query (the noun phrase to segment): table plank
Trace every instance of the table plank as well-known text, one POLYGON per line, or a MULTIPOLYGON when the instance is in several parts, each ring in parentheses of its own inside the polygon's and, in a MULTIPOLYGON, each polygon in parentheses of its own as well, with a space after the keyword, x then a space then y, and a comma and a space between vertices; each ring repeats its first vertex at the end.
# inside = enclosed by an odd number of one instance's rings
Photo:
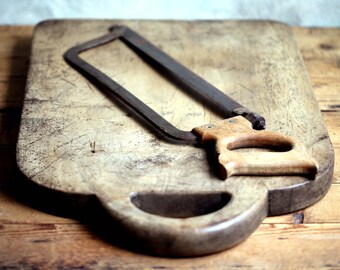
POLYGON ((338 112, 330 112, 326 113, 323 113, 322 115, 326 126, 328 130, 329 135, 332 143, 335 148, 339 148, 340 146, 340 113, 338 112))
POLYGON ((224 252, 208 256, 193 258, 169 259, 149 256, 131 252, 113 245, 94 235, 85 227, 80 224, 7 224, 1 226, 2 242, 6 247, 0 255, 0 261, 4 267, 13 268, 21 267, 30 269, 34 268, 57 269, 61 268, 74 269, 312 269, 336 269, 340 266, 339 257, 334 253, 340 249, 340 224, 262 224, 256 232, 238 246, 224 252), (18 256, 18 254, 25 254, 25 256, 18 256))

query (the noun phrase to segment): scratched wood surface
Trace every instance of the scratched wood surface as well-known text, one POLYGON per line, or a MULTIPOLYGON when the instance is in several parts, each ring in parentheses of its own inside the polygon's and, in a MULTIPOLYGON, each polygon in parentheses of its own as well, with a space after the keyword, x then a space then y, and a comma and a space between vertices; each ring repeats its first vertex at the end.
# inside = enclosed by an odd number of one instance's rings
MULTIPOLYGON (((202 255, 224 250, 240 242, 256 229, 266 216, 287 213, 307 206, 321 198, 330 186, 333 170, 333 151, 297 47, 289 27, 283 24, 271 22, 239 21, 200 23, 195 22, 101 21, 46 21, 37 26, 34 35, 31 61, 17 147, 17 160, 19 168, 30 179, 39 184, 58 191, 85 195, 95 195, 112 217, 113 221, 144 250, 163 255, 187 256, 202 255), (107 33, 109 27, 117 24, 125 24, 148 39, 220 89, 267 119, 267 129, 301 139, 311 156, 318 162, 319 168, 314 180, 299 176, 265 177, 232 177, 225 181, 218 179, 209 165, 209 155, 203 148, 171 143, 156 134, 127 109, 107 97, 64 61, 62 56, 66 50, 75 45, 107 33)), ((179 129, 186 130, 209 123, 216 123, 221 116, 205 102, 200 102, 166 77, 160 75, 122 42, 114 42, 82 53, 82 57, 123 85, 179 129)))
MULTIPOLYGON (((100 234, 101 227, 83 217, 73 199, 57 193, 50 193, 27 181, 16 169, 14 147, 18 126, 32 32, 32 27, 1 27, 1 63, 0 68, 1 88, 1 171, 3 176, 1 180, 1 232, 1 246, 2 252, 0 256, 1 265, 6 267, 21 267, 74 268, 78 267, 97 268, 116 268, 127 269, 144 267, 148 269, 163 268, 189 269, 194 268, 209 269, 220 268, 335 268, 339 268, 339 212, 335 205, 339 198, 339 169, 336 163, 333 185, 324 199, 303 211, 287 215, 267 218, 260 227, 251 237, 236 248, 217 254, 200 258, 171 260, 146 256, 126 250, 110 244, 100 234), (82 220, 81 225, 76 219, 82 220)), ((337 65, 339 58, 338 37, 340 32, 336 29, 305 29, 295 28, 294 32, 312 80, 314 90, 322 109, 324 119, 334 145, 336 156, 340 153, 338 149, 339 119, 338 107, 339 101, 338 89, 339 81, 339 69, 337 65)))

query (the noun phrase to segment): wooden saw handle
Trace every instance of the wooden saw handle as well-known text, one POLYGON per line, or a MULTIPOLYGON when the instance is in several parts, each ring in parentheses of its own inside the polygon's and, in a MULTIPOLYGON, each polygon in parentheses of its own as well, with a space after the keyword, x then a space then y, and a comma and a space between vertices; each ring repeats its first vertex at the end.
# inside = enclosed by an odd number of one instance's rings
POLYGON ((210 124, 192 129, 194 133, 201 138, 202 145, 208 142, 214 141, 220 169, 219 176, 223 179, 236 175, 265 175, 269 176, 288 175, 306 175, 313 176, 316 174, 318 166, 316 161, 309 155, 304 145, 299 141, 290 137, 274 132, 261 130, 261 131, 254 130, 251 123, 242 116, 235 117, 223 120, 214 125, 210 124), (276 150, 276 152, 241 152, 231 151, 240 148, 268 148, 272 150, 276 150))

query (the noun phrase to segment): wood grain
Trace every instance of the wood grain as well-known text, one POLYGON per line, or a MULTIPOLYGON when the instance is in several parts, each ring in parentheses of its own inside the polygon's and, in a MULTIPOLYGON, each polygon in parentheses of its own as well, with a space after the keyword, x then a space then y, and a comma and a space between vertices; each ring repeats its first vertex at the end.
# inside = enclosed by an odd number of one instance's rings
MULTIPOLYGON (((288 139, 295 150, 280 153, 281 159, 277 159, 279 153, 258 153, 277 176, 269 177, 231 177, 230 181, 219 181, 209 166, 209 157, 203 149, 173 144, 155 136, 154 130, 142 125, 135 114, 128 116, 130 112, 95 89, 93 85, 68 65, 61 56, 73 45, 98 37, 98 33, 105 34, 110 26, 122 23, 118 21, 48 21, 36 26, 32 48, 32 56, 17 148, 18 166, 28 178, 41 185, 64 192, 88 195, 94 194, 121 227, 135 237, 135 241, 158 254, 181 256, 203 255, 223 250, 234 245, 247 237, 267 215, 282 214, 303 208, 320 199, 330 187, 333 170, 333 151, 297 47, 289 27, 280 23, 238 21, 205 23, 181 22, 123 22, 167 51, 171 55, 231 96, 253 110, 265 116, 268 129, 302 140, 307 151, 299 144, 288 139), (296 173, 315 172, 315 160, 318 164, 318 171, 312 181, 306 176, 297 176, 296 173), (282 173, 276 164, 268 165, 275 160, 288 165, 282 173), (50 40, 63 40, 58 46, 50 40), (155 28, 163 35, 155 35, 155 28), (209 56, 208 51, 215 52, 209 56)), ((187 130, 199 125, 216 122, 220 116, 205 103, 201 103, 191 97, 177 85, 173 85, 168 77, 162 76, 121 42, 112 42, 81 54, 83 58, 122 84, 179 129, 187 130)), ((255 158, 242 157, 244 162, 252 166, 251 159, 258 165, 255 158)), ((223 166, 228 158, 218 149, 223 166)), ((269 139, 268 134, 277 141, 278 136, 273 133, 262 132, 269 139)), ((248 168, 242 167, 241 175, 248 175, 248 168)))
POLYGON ((246 241, 236 247, 224 252, 213 255, 195 258, 177 259, 168 259, 133 253, 116 247, 91 234, 84 226, 77 224, 56 225, 52 224, 14 224, 4 225, 1 230, 3 234, 2 241, 8 248, 0 254, 0 259, 4 267, 15 268, 19 265, 24 268, 41 268, 56 269, 60 268, 77 269, 81 268, 96 269, 236 269, 339 269, 339 257, 336 252, 339 248, 339 233, 340 227, 338 223, 317 225, 311 224, 264 224, 246 241), (17 256, 17 254, 33 254, 30 256, 17 256), (16 249, 15 253, 9 251, 16 249), (64 252, 66 247, 69 252, 64 252))
MULTIPOLYGON (((66 208, 58 207, 60 200, 48 200, 51 196, 43 190, 33 187, 19 174, 15 164, 14 144, 16 139, 10 138, 10 129, 18 130, 18 121, 10 122, 5 131, 3 125, 0 126, 1 133, 4 138, 0 151, 0 171, 2 176, 0 182, 0 226, 0 246, 2 251, 0 255, 0 264, 3 268, 7 267, 27 269, 36 268, 74 268, 101 269, 107 268, 130 269, 194 269, 234 269, 238 268, 251 269, 257 268, 266 269, 336 269, 340 268, 339 257, 339 218, 339 210, 335 202, 339 201, 338 187, 340 167, 338 162, 339 146, 334 145, 336 158, 333 184, 328 194, 319 202, 307 209, 308 215, 303 211, 286 215, 266 218, 263 225, 249 238, 237 247, 218 254, 196 259, 174 259, 155 258, 128 251, 107 243, 98 237, 99 233, 86 226, 80 225, 76 219, 77 215, 73 213, 65 218, 66 208), (45 209, 41 209, 42 202, 45 202, 45 209), (302 223, 302 225, 291 225, 291 223, 302 223), (26 188, 20 189, 20 185, 26 188)), ((339 58, 340 50, 338 46, 340 40, 339 29, 330 28, 314 29, 294 28, 294 35, 299 44, 308 71, 314 69, 313 77, 309 74, 318 101, 336 104, 340 93, 339 83, 340 69, 334 69, 333 64, 339 58), (328 44, 334 47, 331 50, 327 49, 327 59, 322 58, 325 50, 319 44, 328 44), (315 66, 316 62, 324 64, 315 66), (317 71, 320 66, 324 67, 317 71)), ((28 64, 30 43, 33 27, 0 26, 0 64, 16 69, 7 62, 16 57, 23 57, 28 64), (21 48, 19 52, 16 48, 21 48)), ((19 74, 2 68, 0 88, 1 109, 10 106, 20 111, 24 90, 26 73, 19 74), (15 73, 20 76, 10 76, 15 73)), ((337 139, 339 132, 335 119, 339 114, 323 109, 323 117, 328 119, 326 126, 328 130, 333 130, 332 139, 337 139)), ((14 110, 1 110, 0 114, 10 120, 16 119, 14 110)))

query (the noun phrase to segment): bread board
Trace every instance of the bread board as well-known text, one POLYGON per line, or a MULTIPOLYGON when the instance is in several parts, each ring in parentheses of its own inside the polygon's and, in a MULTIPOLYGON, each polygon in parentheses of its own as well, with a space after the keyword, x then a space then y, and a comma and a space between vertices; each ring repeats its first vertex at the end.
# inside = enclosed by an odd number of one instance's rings
MULTIPOLYGON (((331 184, 334 164, 334 154, 300 54, 289 27, 283 24, 269 21, 221 21, 199 22, 137 21, 71 21, 45 21, 36 27, 33 40, 31 61, 17 147, 17 161, 20 169, 31 180, 47 188, 73 194, 95 195, 111 216, 126 231, 147 249, 157 254, 172 256, 194 256, 212 253, 234 246, 253 232, 267 215, 277 215, 299 210, 319 200, 326 192, 331 184), (276 131, 300 139, 320 166, 314 180, 298 176, 262 177, 232 177, 224 181, 217 178, 208 160, 206 151, 201 148, 170 143, 141 122, 138 117, 116 102, 107 98, 93 85, 68 65, 63 58, 64 52, 72 46, 105 34, 111 25, 124 24, 139 33, 221 90, 249 108, 265 116, 268 130, 276 131)), ((118 41, 84 53, 82 57, 116 80, 178 128, 185 130, 222 119, 215 111, 170 81, 123 44, 118 41)))

